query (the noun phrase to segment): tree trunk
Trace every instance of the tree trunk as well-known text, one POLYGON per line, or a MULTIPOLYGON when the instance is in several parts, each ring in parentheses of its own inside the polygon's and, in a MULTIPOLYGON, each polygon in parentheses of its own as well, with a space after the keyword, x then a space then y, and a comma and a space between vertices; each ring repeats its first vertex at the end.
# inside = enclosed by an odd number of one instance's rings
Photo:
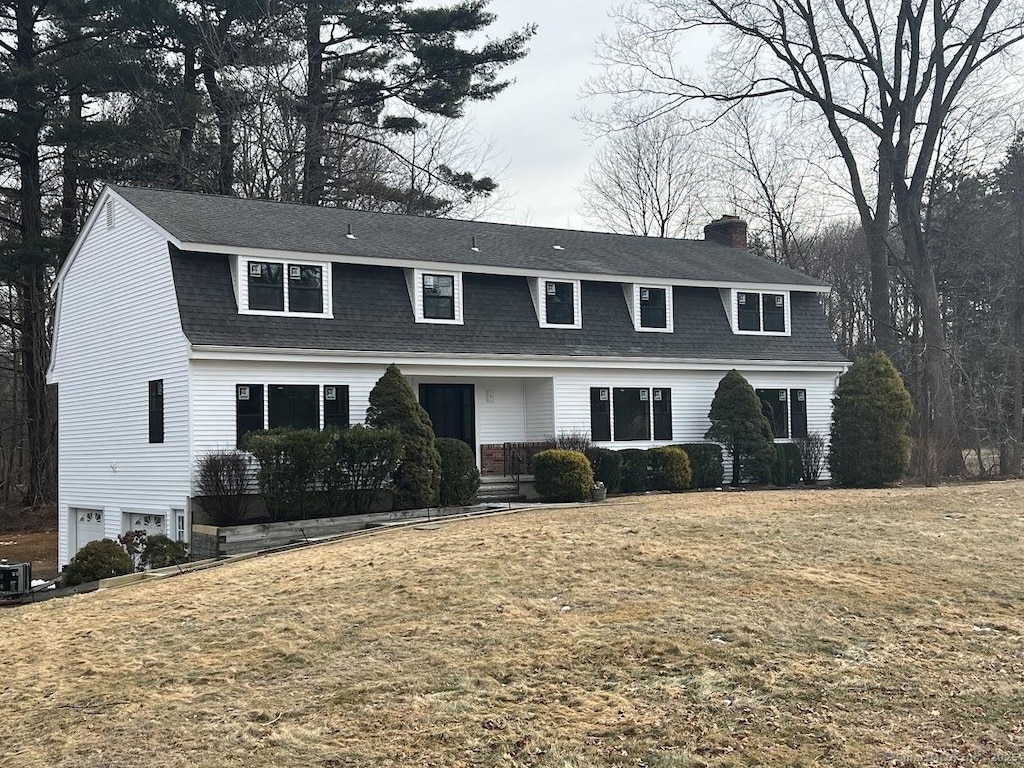
POLYGON ((323 201, 326 184, 324 161, 326 153, 325 122, 326 99, 323 76, 323 62, 325 47, 320 38, 323 21, 323 10, 318 0, 308 0, 305 19, 307 64, 307 86, 302 114, 305 137, 302 178, 302 203, 318 205, 323 201))
POLYGON ((27 468, 25 504, 42 503, 52 498, 50 435, 50 418, 45 379, 48 346, 47 327, 48 292, 46 281, 46 252, 44 247, 40 158, 40 138, 45 116, 42 96, 39 92, 35 72, 35 14, 30 0, 19 0, 16 10, 16 47, 14 58, 18 73, 14 96, 17 129, 15 148, 19 177, 19 232, 21 240, 22 276, 18 286, 21 329, 19 349, 26 412, 27 468))
POLYGON ((202 74, 207 93, 210 98, 218 123, 218 166, 216 190, 218 194, 233 195, 235 150, 234 137, 233 115, 229 99, 217 80, 215 61, 208 55, 203 55, 202 74))
POLYGON ((195 136, 195 126, 197 118, 196 59, 195 46, 186 42, 183 59, 181 103, 179 107, 181 120, 175 159, 175 165, 170 175, 171 186, 175 189, 192 189, 190 166, 191 167, 195 136))
POLYGON ((79 199, 78 190, 80 171, 80 139, 84 125, 83 116, 83 96, 80 90, 76 89, 69 94, 67 141, 63 155, 62 176, 61 220, 60 233, 61 251, 60 255, 62 262, 70 251, 78 232, 79 199))

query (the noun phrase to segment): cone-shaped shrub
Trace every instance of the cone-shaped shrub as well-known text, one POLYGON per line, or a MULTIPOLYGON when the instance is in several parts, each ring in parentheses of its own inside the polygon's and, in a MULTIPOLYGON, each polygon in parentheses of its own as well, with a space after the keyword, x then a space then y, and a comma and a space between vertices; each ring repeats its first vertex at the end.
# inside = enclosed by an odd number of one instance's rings
POLYGON ((840 379, 833 401, 831 444, 828 462, 833 479, 843 485, 875 487, 900 479, 908 469, 910 448, 909 425, 912 412, 911 398, 896 367, 884 353, 878 352, 855 360, 853 365, 840 379))
POLYGON ((440 488, 440 457, 436 448, 434 431, 428 414, 418 401, 411 387, 397 366, 392 363, 374 386, 369 395, 366 424, 377 429, 395 429, 402 437, 401 459, 394 477, 395 509, 425 508, 437 505, 440 488))
POLYGON ((732 486, 739 486, 744 476, 753 476, 762 479, 770 477, 771 467, 775 460, 775 450, 772 426, 762 412, 761 403, 754 390, 742 375, 735 370, 731 370, 721 380, 714 396, 709 414, 711 425, 704 437, 719 444, 729 453, 732 460, 732 486))
POLYGON ((552 449, 534 454, 533 463, 536 491, 545 501, 560 502, 584 501, 589 499, 594 480, 590 463, 585 455, 576 451, 552 449))

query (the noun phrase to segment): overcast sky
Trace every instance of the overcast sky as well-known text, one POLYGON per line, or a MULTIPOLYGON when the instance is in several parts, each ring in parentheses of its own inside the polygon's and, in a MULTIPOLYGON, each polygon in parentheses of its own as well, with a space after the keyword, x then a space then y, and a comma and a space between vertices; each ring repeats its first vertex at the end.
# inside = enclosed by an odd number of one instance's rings
POLYGON ((477 134, 493 141, 499 166, 508 165, 497 177, 506 198, 500 208, 484 215, 484 219, 543 226, 584 228, 586 224, 578 212, 579 198, 576 190, 585 174, 596 147, 587 140, 583 126, 572 118, 581 109, 580 91, 587 78, 596 72, 594 55, 599 35, 615 28, 609 13, 614 0, 491 0, 488 8, 499 17, 489 33, 497 37, 535 22, 538 28, 525 59, 508 67, 503 73, 516 81, 492 101, 473 105, 466 111, 475 122, 477 134))

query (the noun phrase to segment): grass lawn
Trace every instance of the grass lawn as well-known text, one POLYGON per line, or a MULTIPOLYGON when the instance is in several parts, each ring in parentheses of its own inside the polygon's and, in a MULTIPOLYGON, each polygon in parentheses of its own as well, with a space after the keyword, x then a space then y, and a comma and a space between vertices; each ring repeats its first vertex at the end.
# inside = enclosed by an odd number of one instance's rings
POLYGON ((930 489, 709 493, 637 497, 571 509, 550 509, 394 532, 262 558, 136 587, 0 611, 5 643, 0 690, 0 754, 10 766, 154 767, 533 766, 576 768, 587 766, 747 766, 1024 765, 1024 482, 1008 482, 930 489))

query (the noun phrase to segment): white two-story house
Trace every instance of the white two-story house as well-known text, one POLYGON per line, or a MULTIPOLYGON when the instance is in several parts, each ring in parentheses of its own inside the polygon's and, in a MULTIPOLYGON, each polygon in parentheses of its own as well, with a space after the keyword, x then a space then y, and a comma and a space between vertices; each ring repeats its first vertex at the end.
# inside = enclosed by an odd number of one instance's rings
POLYGON ((657 239, 600 233, 383 214, 138 188, 106 187, 56 281, 57 314, 49 381, 57 386, 59 405, 59 560, 62 565, 87 541, 141 528, 188 540, 195 462, 209 450, 232 449, 249 430, 282 426, 313 427, 356 424, 364 418, 370 390, 390 362, 402 367, 441 436, 460 437, 472 446, 483 473, 501 474, 505 443, 539 441, 563 431, 586 431, 595 443, 615 449, 702 440, 713 395, 721 377, 735 367, 771 405, 776 436, 781 440, 828 432, 834 383, 847 364, 830 337, 819 299, 829 288, 818 280, 752 255, 746 249, 746 224, 732 216, 710 223, 704 240, 657 239))

